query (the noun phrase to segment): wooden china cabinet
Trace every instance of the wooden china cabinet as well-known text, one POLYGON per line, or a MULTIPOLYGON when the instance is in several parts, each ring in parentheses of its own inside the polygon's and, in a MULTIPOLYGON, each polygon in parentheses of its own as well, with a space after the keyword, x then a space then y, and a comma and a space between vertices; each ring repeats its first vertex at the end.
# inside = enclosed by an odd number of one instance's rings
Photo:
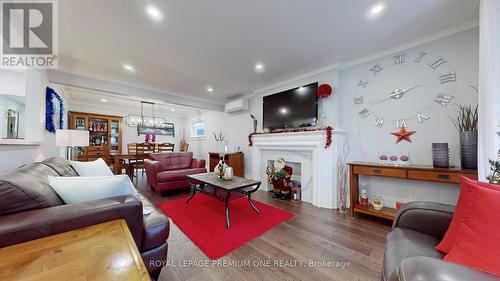
POLYGON ((93 161, 99 158, 103 158, 110 165, 112 161, 111 153, 120 153, 122 145, 122 117, 116 116, 70 111, 68 120, 70 120, 69 129, 84 130, 89 130, 89 147, 82 148, 78 148, 78 161, 93 161))

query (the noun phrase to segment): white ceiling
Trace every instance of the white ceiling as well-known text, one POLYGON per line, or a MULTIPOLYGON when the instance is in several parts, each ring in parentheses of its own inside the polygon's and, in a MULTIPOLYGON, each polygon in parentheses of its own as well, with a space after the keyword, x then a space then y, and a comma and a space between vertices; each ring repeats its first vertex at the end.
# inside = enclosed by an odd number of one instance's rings
MULTIPOLYGON (((50 85, 56 88, 56 90, 70 100, 70 105, 83 105, 89 108, 90 113, 97 108, 107 108, 112 111, 126 112, 132 114, 140 114, 141 101, 155 102, 155 116, 164 116, 187 117, 197 114, 203 110, 194 109, 190 107, 177 105, 166 103, 156 100, 152 100, 136 97, 127 96, 104 92, 59 85, 50 85)), ((145 105, 144 110, 145 114, 150 115, 152 114, 152 107, 149 105, 145 105)))
POLYGON ((376 20, 366 16, 372 6, 380 1, 366 0, 349 1, 345 0, 254 0, 165 0, 65 0, 59 2, 59 40, 60 70, 86 76, 143 87, 160 91, 220 102, 235 95, 247 93, 293 75, 327 64, 355 58, 392 45, 471 18, 477 8, 477 0, 380 0, 386 5, 383 12, 376 20), (154 22, 145 13, 145 5, 154 5, 164 13, 163 22, 154 22), (259 61, 265 64, 265 71, 259 74, 254 72, 254 64, 259 61), (135 66, 136 73, 126 73, 121 66, 124 62, 135 66), (210 84, 215 90, 211 95, 205 90, 210 84))

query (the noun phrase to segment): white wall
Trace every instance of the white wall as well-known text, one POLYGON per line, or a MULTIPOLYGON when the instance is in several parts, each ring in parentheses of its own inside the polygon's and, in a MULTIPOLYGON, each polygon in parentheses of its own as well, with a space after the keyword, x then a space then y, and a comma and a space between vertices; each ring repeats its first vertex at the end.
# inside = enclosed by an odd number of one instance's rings
MULTIPOLYGON (((7 145, 0 145, 0 156, 3 161, 0 161, 0 172, 16 168, 22 165, 32 163, 36 161, 40 161, 53 156, 59 156, 64 155, 62 150, 55 146, 55 135, 45 131, 45 89, 48 84, 46 72, 42 70, 29 70, 23 73, 23 78, 25 85, 17 89, 24 89, 26 98, 25 117, 25 133, 26 141, 33 142, 39 142, 39 145, 29 146, 7 145)), ((4 73, 0 73, 3 78, 4 73)))
MULTIPOLYGON (((451 165, 460 166, 459 145, 459 135, 449 118, 454 118, 456 107, 453 103, 477 105, 477 96, 471 86, 477 87, 478 81, 479 34, 476 28, 443 39, 406 50, 407 63, 396 66, 391 65, 391 57, 385 57, 343 70, 340 75, 341 87, 340 111, 342 127, 348 131, 351 151, 350 160, 361 161, 377 161, 379 153, 392 153, 409 152, 412 165, 432 165, 432 142, 449 142, 451 153, 451 165), (387 96, 394 89, 403 89, 419 84, 423 85, 399 100, 392 100, 369 108, 374 112, 365 120, 357 113, 368 105, 353 105, 353 97, 364 95, 365 101, 373 100, 387 96), (395 144, 395 137, 389 133, 397 130, 393 121, 385 121, 383 128, 374 127, 372 123, 378 115, 389 119, 414 118, 406 121, 410 130, 418 131, 411 138, 413 143, 405 142, 395 144), (439 92, 454 96, 452 102, 446 108, 432 101, 439 92), (440 85, 439 74, 455 71, 457 76, 457 82, 440 85), (426 64, 441 56, 449 61, 435 71, 426 64), (376 63, 383 65, 385 69, 376 75, 370 74, 369 69, 376 63), (420 125, 415 116, 419 111, 432 118, 420 125), (427 53, 423 63, 418 64, 413 61, 422 50, 427 53), (366 89, 356 86, 360 79, 371 80, 366 89)), ((361 185, 367 188, 370 196, 382 194, 391 206, 397 200, 406 200, 413 199, 435 201, 454 204, 458 196, 458 185, 414 182, 367 177, 361 179, 361 185)))
MULTIPOLYGON (((101 114, 125 117, 129 114, 140 115, 140 109, 138 112, 137 108, 119 108, 111 106, 80 104, 70 103, 69 110, 72 111, 101 114)), ((166 142, 175 143, 175 151, 179 151, 179 144, 186 121, 185 118, 181 117, 166 115, 160 113, 156 116, 166 118, 168 122, 174 123, 175 129, 175 136, 164 136, 156 135, 156 142, 161 143, 166 142)), ((127 151, 127 143, 137 143, 144 142, 145 135, 140 135, 138 136, 136 127, 130 127, 125 124, 125 118, 123 119, 122 142, 122 150, 125 154, 127 151)))
MULTIPOLYGON (((282 91, 316 82, 329 84, 333 87, 337 87, 338 70, 332 70, 318 75, 305 78, 287 83, 261 91, 249 99, 249 106, 248 110, 231 113, 208 111, 197 114, 188 119, 186 124, 187 132, 190 132, 191 123, 198 120, 205 120, 206 124, 207 137, 200 139, 190 139, 190 148, 195 154, 197 158, 208 159, 208 152, 217 152, 216 142, 213 136, 213 132, 222 132, 227 136, 229 151, 236 151, 237 147, 244 153, 245 173, 245 177, 254 177, 251 173, 251 162, 252 158, 251 149, 248 145, 248 135, 253 132, 253 121, 250 116, 251 113, 258 119, 258 131, 262 130, 263 102, 263 97, 269 95, 282 91)), ((338 95, 334 94, 325 105, 326 113, 326 124, 337 127, 339 123, 338 108, 338 102, 337 104, 338 95)), ((320 101, 319 112, 320 117, 323 107, 320 101)))
MULTIPOLYGON (((331 70, 307 77, 274 84, 279 85, 259 92, 250 100, 251 108, 247 111, 234 114, 207 112, 190 119, 186 125, 189 129, 190 122, 199 119, 205 119, 208 133, 221 130, 229 137, 230 147, 239 146, 245 152, 246 176, 250 176, 251 153, 248 146, 247 135, 252 132, 252 123, 248 114, 252 113, 258 118, 260 131, 262 118, 262 97, 274 93, 304 85, 312 82, 327 83, 334 87, 335 93, 326 101, 327 125, 331 125, 337 130, 346 130, 350 149, 349 161, 377 161, 379 152, 410 152, 411 163, 417 165, 432 165, 431 142, 448 142, 451 149, 451 164, 460 166, 458 131, 453 127, 450 117, 454 115, 455 105, 451 104, 445 108, 433 102, 435 96, 443 92, 455 96, 454 102, 465 104, 477 104, 477 99, 469 85, 478 86, 478 29, 473 29, 406 50, 408 64, 396 67, 392 66, 392 57, 388 56, 340 70, 331 70), (372 126, 374 115, 364 120, 357 114, 364 106, 353 106, 353 98, 363 94, 367 100, 385 97, 396 88, 402 89, 421 83, 423 85, 404 99, 381 104, 371 109, 387 118, 394 119, 415 115, 419 110, 429 109, 424 113, 432 118, 421 125, 415 120, 407 120, 408 130, 418 131, 412 137, 413 143, 403 142, 395 145, 395 137, 389 133, 397 130, 392 122, 386 121, 382 129, 372 126), (441 85, 438 74, 456 70, 457 76, 457 83, 441 85), (449 62, 437 70, 430 68, 426 63, 440 56, 446 58, 449 62), (370 76, 369 69, 376 63, 384 64, 384 70, 376 77, 370 76), (414 56, 423 50, 428 54, 420 65, 414 65, 414 56), (372 80, 364 92, 356 86, 360 78, 372 80)), ((368 189, 369 195, 382 195, 389 205, 394 205, 397 200, 426 200, 454 204, 458 196, 458 185, 430 183, 418 181, 405 181, 383 178, 361 177, 361 185, 368 189)), ((210 136, 202 140, 192 141, 191 147, 198 157, 207 157, 207 152, 216 149, 214 138, 210 136)))
POLYGON ((478 171, 480 179, 485 180, 487 176, 491 173, 490 166, 488 159, 496 159, 500 149, 500 68, 500 39, 499 35, 500 25, 500 2, 493 0, 483 0, 480 4, 480 82, 479 88, 481 93, 479 101, 480 114, 479 117, 479 134, 478 171))

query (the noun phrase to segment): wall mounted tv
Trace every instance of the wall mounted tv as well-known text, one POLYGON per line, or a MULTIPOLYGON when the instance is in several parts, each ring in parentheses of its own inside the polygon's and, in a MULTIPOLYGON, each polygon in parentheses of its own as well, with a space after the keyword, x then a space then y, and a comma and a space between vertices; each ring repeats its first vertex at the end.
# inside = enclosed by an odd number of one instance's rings
POLYGON ((316 93, 319 84, 316 82, 311 84, 270 95, 263 97, 263 129, 275 130, 316 126, 318 117, 318 99, 316 93))

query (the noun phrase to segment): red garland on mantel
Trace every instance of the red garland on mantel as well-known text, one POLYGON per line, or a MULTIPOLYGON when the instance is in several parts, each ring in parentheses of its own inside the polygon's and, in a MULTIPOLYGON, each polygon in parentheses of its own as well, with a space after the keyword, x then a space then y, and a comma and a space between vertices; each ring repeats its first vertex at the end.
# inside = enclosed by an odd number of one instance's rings
POLYGON ((298 128, 282 130, 278 130, 266 133, 252 133, 248 135, 249 146, 253 146, 253 141, 252 139, 253 135, 272 134, 286 133, 295 132, 303 132, 320 131, 325 130, 326 132, 326 137, 325 148, 327 148, 331 146, 332 142, 332 137, 333 127, 329 126, 325 127, 327 128, 316 128, 312 129, 302 128, 298 128))

